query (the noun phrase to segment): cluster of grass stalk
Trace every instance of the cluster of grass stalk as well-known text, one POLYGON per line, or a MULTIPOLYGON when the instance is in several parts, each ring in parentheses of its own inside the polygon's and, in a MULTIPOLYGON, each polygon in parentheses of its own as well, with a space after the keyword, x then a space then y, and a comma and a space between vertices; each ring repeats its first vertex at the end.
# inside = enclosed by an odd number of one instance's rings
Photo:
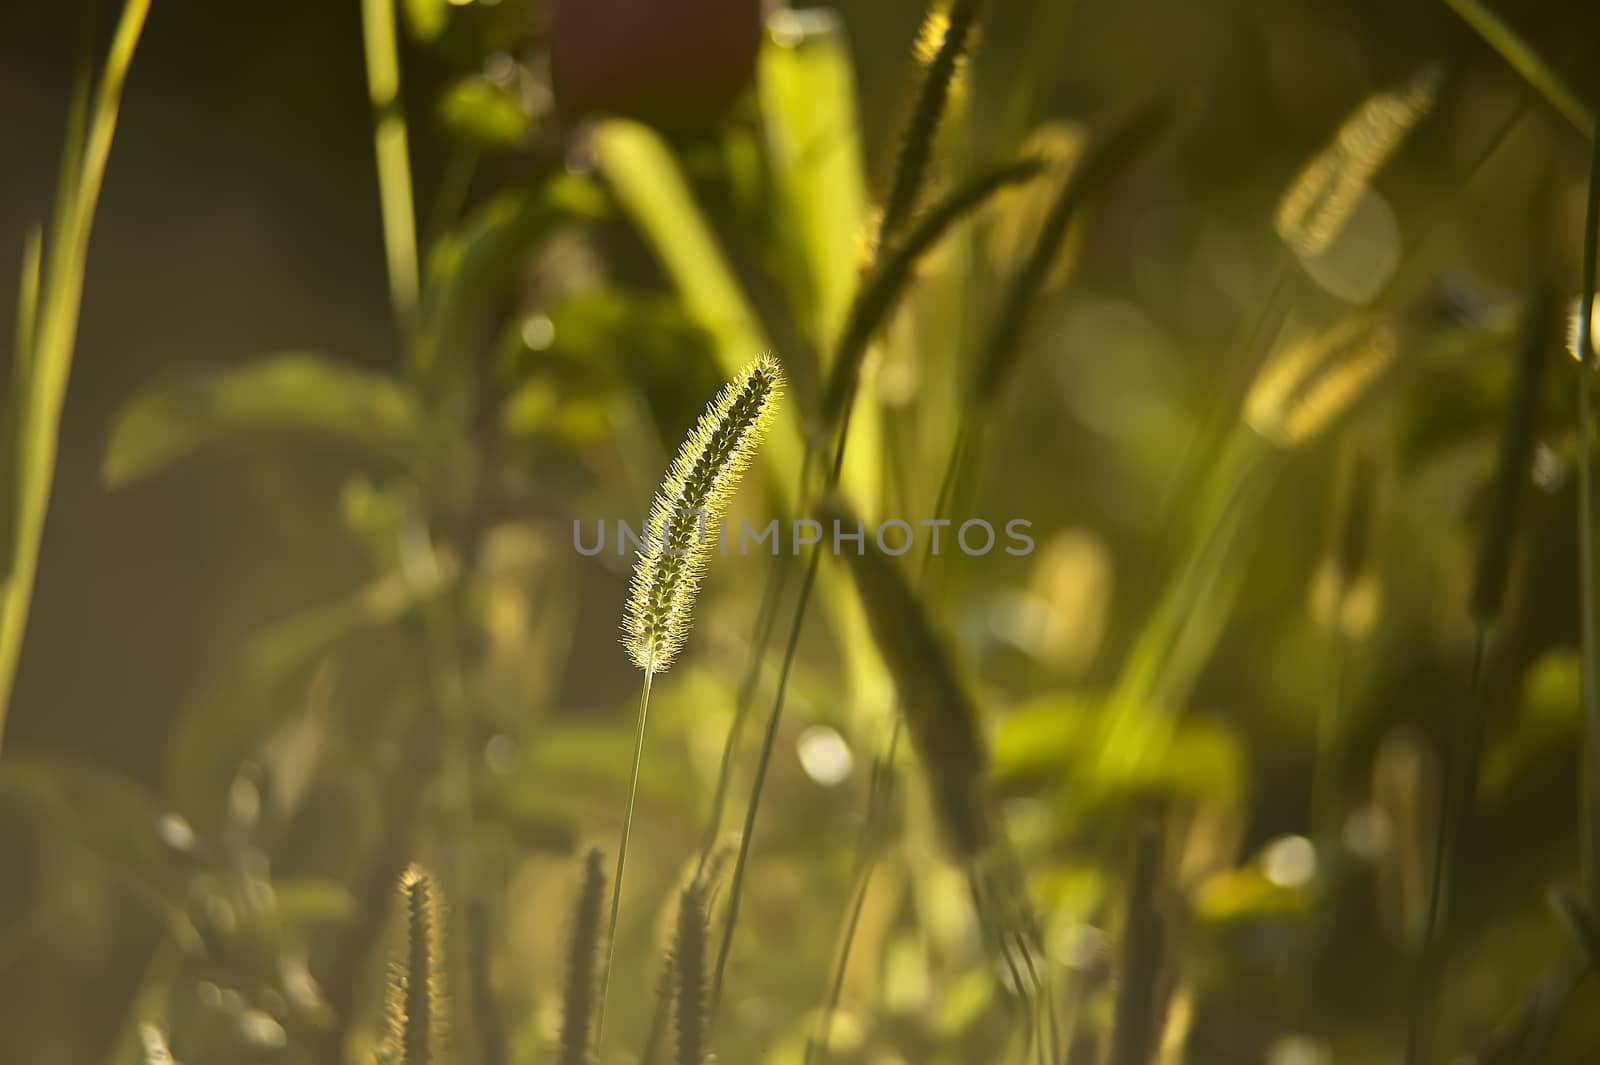
MULTIPOLYGON (((859 520, 840 487, 864 362, 933 248, 1004 189, 1050 179, 1058 185, 1032 247, 1006 283, 969 364, 962 411, 940 478, 934 518, 950 517, 970 490, 1022 351, 1032 309, 1086 204, 1152 141, 1167 117, 1162 107, 1140 106, 1101 126, 1074 167, 1058 175, 1045 160, 1026 156, 981 169, 936 199, 926 195, 936 142, 983 7, 981 0, 953 0, 924 71, 884 203, 871 257, 831 349, 819 403, 800 414, 806 429, 795 507, 825 524, 859 520)), ((1027 1053, 1039 1062, 1061 1063, 1071 1051, 1056 987, 1002 822, 987 792, 987 751, 981 713, 939 623, 937 560, 925 556, 913 580, 896 561, 872 549, 849 557, 850 574, 897 691, 892 735, 874 763, 850 896, 806 1062, 823 1059, 879 851, 874 843, 903 739, 921 764, 949 857, 967 873, 987 945, 1025 1005, 1027 1053)), ((637 566, 623 625, 627 652, 643 674, 626 804, 609 885, 600 850, 589 853, 572 927, 558 1061, 581 1065, 600 1055, 652 683, 683 651, 721 515, 760 447, 785 387, 781 359, 761 354, 717 395, 678 453, 651 511, 651 539, 637 566)), ((1404 340, 1385 315, 1354 316, 1275 351, 1253 383, 1197 508, 1206 534, 1180 559, 1112 695, 1136 727, 1182 707, 1221 624, 1210 602, 1233 541, 1264 494, 1273 456, 1326 432, 1395 361, 1404 340)), ((0 513, 0 736, 31 596, 74 341, 89 234, 124 83, 150 0, 128 0, 92 104, 86 77, 78 88, 50 240, 35 231, 25 254, 12 395, 0 454, 17 472, 0 513)), ((1431 1064, 1454 854, 1470 824, 1496 643, 1555 335, 1552 284, 1540 278, 1525 313, 1517 382, 1508 410, 1469 610, 1477 628, 1464 713, 1452 745, 1408 1036, 1409 1065, 1431 1064)), ((1476 0, 1449 0, 1562 115, 1594 141, 1576 324, 1581 655, 1587 742, 1582 817, 1587 890, 1559 908, 1591 953, 1600 893, 1600 617, 1595 580, 1593 375, 1600 370, 1593 334, 1600 221, 1600 144, 1592 116, 1537 56, 1476 0)), ((724 905, 718 906, 710 865, 727 803, 739 724, 730 735, 696 873, 682 891, 659 1001, 672 1018, 675 1065, 706 1065, 732 955, 761 800, 781 727, 788 688, 824 552, 816 545, 800 573, 724 905)), ((1430 70, 1402 88, 1370 98, 1284 197, 1276 222, 1284 243, 1308 255, 1326 249, 1372 178, 1431 107, 1440 75, 1430 70)), ((414 867, 400 879, 400 948, 389 978, 388 1027, 373 1056, 383 1065, 431 1065, 449 1060, 443 991, 446 916, 436 876, 414 867)), ((392 301, 401 337, 413 342, 419 329, 416 237, 392 4, 362 0, 392 301)), ((1107 1047, 1112 1065, 1149 1065, 1159 1044, 1165 946, 1159 906, 1164 848, 1158 815, 1138 838, 1123 904, 1120 980, 1107 1047)), ((735 722, 743 722, 779 623, 789 567, 775 559, 761 601, 735 722)), ((1333 823, 1341 728, 1336 707, 1321 731, 1316 819, 1333 823)), ((1359 516, 1337 550, 1334 640, 1343 641, 1339 610, 1362 568, 1359 516)), ((147 1061, 171 1060, 158 1031, 146 1034, 147 1061)))

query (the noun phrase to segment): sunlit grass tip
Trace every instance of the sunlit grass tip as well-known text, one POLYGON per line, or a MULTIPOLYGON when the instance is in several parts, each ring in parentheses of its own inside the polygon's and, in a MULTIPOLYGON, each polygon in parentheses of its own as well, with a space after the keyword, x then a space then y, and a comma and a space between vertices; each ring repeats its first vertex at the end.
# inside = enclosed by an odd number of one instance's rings
POLYGON ((1326 250, 1338 236, 1374 177, 1388 163, 1411 131, 1433 110, 1443 78, 1443 70, 1432 65, 1412 77, 1402 86, 1370 95, 1342 124, 1331 143, 1307 162, 1280 201, 1274 226, 1281 239, 1299 254, 1312 257, 1326 250))
POLYGON ((762 354, 719 392, 683 443, 652 505, 645 543, 635 567, 623 623, 624 642, 634 662, 649 674, 666 671, 681 650, 691 625, 694 601, 717 540, 719 525, 742 474, 751 461, 769 425, 783 391, 784 377, 777 360, 762 354))
POLYGON ((445 1060, 443 1050, 445 1012, 443 990, 442 898, 435 877, 422 866, 413 864, 401 876, 398 887, 403 910, 401 917, 402 933, 398 959, 391 965, 387 997, 387 1030, 374 1058, 381 1065, 434 1065, 445 1060))

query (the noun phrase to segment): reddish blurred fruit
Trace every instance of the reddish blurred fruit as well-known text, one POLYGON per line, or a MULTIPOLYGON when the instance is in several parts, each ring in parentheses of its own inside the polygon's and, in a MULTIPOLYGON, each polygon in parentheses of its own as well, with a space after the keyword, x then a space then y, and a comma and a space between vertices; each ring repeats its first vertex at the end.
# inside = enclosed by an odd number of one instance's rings
POLYGON ((558 105, 570 118, 604 112, 678 122, 708 119, 727 108, 753 79, 762 33, 762 0, 554 0, 552 16, 552 66, 558 105))

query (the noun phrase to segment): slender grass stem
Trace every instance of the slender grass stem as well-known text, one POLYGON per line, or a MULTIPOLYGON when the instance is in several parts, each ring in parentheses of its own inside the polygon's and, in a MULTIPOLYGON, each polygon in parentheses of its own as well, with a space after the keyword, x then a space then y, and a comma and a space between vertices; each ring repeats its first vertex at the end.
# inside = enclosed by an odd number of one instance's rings
POLYGON ((768 572, 759 606, 749 660, 736 699, 734 717, 724 744, 715 790, 697 867, 696 877, 703 875, 721 832, 731 780, 733 763, 757 692, 768 646, 775 627, 783 592, 790 570, 785 557, 780 553, 768 572))
POLYGON ((416 337, 420 287, 415 212, 407 127, 400 99, 400 80, 394 0, 362 0, 363 41, 370 102, 375 120, 374 141, 391 304, 402 343, 410 344, 416 337))
POLYGON ((1595 135, 1595 117, 1583 101, 1537 53, 1498 15, 1480 0, 1443 0, 1460 17, 1567 121, 1579 131, 1593 139, 1595 135))
POLYGON ((897 714, 886 753, 876 759, 869 785, 867 806, 858 842, 858 864, 857 885, 850 905, 834 971, 815 1037, 808 1043, 805 1060, 808 1065, 820 1054, 826 1055, 831 1036, 832 1021, 842 995, 843 986, 859 923, 878 862, 873 851, 873 842, 897 751, 902 732, 902 718, 897 714))
POLYGON ((613 965, 627 851, 633 818, 647 722, 648 708, 654 670, 647 668, 644 675, 637 717, 636 736, 633 754, 627 803, 618 848, 618 854, 612 888, 612 898, 606 933, 606 960, 601 974, 595 1030, 595 1044, 600 1046, 603 1034, 609 981, 613 965))
POLYGON ((55 228, 51 231, 46 266, 39 286, 32 342, 26 354, 28 389, 14 414, 18 452, 10 565, 0 567, 0 729, 1 742, 31 604, 58 453, 60 423, 74 355, 91 232, 119 116, 123 91, 152 0, 127 0, 117 26, 88 117, 85 137, 75 135, 83 114, 75 103, 73 126, 64 154, 61 186, 57 191, 55 228))
POLYGON ((1440 977, 1444 958, 1442 931, 1450 893, 1451 874, 1458 841, 1470 821, 1487 708, 1486 667, 1490 638, 1486 622, 1480 622, 1474 644, 1469 686, 1469 708, 1448 767, 1430 866, 1430 885, 1424 920, 1422 948, 1407 1044, 1407 1065, 1426 1065, 1431 1061, 1440 977))
MULTIPOLYGON (((1578 544, 1582 687, 1587 739, 1587 815, 1583 820, 1588 830, 1582 835, 1586 869, 1600 869, 1600 775, 1600 611, 1597 607, 1594 516, 1593 393, 1597 359, 1593 331, 1597 269, 1597 243, 1600 239, 1600 135, 1593 139, 1583 247, 1582 282, 1576 334, 1578 355, 1581 362, 1578 395, 1578 544)), ((1591 886, 1592 891, 1600 892, 1600 887, 1591 886)))

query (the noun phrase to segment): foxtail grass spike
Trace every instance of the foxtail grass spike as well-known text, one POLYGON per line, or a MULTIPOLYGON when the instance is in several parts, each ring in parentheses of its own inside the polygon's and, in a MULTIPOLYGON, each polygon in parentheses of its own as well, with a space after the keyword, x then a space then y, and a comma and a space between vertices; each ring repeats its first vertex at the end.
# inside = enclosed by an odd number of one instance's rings
MULTIPOLYGON (((895 682, 909 737, 928 777, 938 816, 952 850, 964 857, 977 857, 990 842, 991 828, 983 785, 989 759, 975 706, 960 677, 947 646, 895 562, 872 543, 863 543, 860 552, 846 555, 872 632, 895 682)), ((838 497, 825 501, 820 511, 823 522, 832 522, 835 529, 859 529, 861 520, 838 497)))
POLYGON ((984 171, 949 193, 920 216, 903 237, 886 244, 874 269, 864 280, 840 334, 824 391, 822 413, 824 427, 830 428, 838 424, 854 396, 859 373, 873 338, 890 316, 915 273, 916 265, 954 226, 992 200, 1001 190, 1036 179, 1045 169, 1042 159, 1026 157, 984 171))
POLYGON ((1374 177, 1383 169, 1410 133, 1432 110, 1444 77, 1439 67, 1428 67, 1399 88, 1371 94, 1341 126, 1333 140, 1304 166, 1280 202, 1274 224, 1280 239, 1302 256, 1315 256, 1328 249, 1339 236, 1374 177))
POLYGON ((595 970, 601 928, 600 921, 606 886, 605 881, 603 852, 597 848, 590 851, 587 860, 583 885, 575 913, 564 990, 562 1023, 559 1047, 559 1065, 591 1065, 591 1039, 596 1005, 595 970))
POLYGON ((928 16, 918 43, 919 59, 926 63, 927 69, 895 166, 879 229, 879 241, 891 240, 914 211, 922 188, 927 179, 933 148, 982 0, 955 0, 946 13, 935 6, 928 16))
POLYGON ((382 1065, 440 1065, 443 1022, 442 902, 435 878, 423 867, 413 864, 401 876, 398 889, 402 904, 401 942, 397 960, 391 963, 387 1000, 387 1031, 375 1059, 382 1065))
POLYGON ((681 649, 691 626, 694 601, 716 543, 721 519, 771 420, 784 386, 783 372, 775 359, 763 354, 720 391, 682 445, 656 497, 650 513, 645 546, 634 570, 624 621, 625 644, 636 665, 651 674, 667 670, 681 649))
POLYGON ((1331 328, 1289 344, 1270 357, 1253 382, 1244 401, 1243 418, 1261 436, 1281 449, 1292 449, 1315 438, 1351 406, 1398 357, 1399 340, 1395 330, 1386 323, 1359 315, 1344 319, 1331 328))
POLYGON ((708 1011, 709 1001, 707 981, 708 902, 705 888, 696 879, 682 891, 674 948, 675 1019, 677 1040, 675 1065, 705 1065, 708 1059, 707 1039, 709 1022, 708 1011))
POLYGON ((1021 343, 1036 296, 1048 281, 1073 224, 1089 197, 1133 160, 1167 123, 1168 110, 1157 102, 1135 108, 1091 137, 1076 165, 1069 172, 1042 223, 1036 243, 1008 287, 993 324, 978 355, 974 395, 978 405, 983 408, 996 400, 1020 357, 1021 343))
POLYGON ((669 667, 686 641, 697 591, 718 542, 722 517, 772 418, 785 384, 782 369, 771 355, 761 355, 717 394, 678 452, 652 506, 644 546, 635 567, 623 624, 625 646, 644 675, 638 711, 628 797, 619 844, 595 1028, 602 1034, 629 840, 635 805, 653 676, 669 667))
POLYGON ((1505 593, 1518 524, 1537 440, 1540 404, 1550 345, 1552 341, 1553 310, 1548 287, 1543 285, 1527 310, 1515 387, 1503 426, 1498 469, 1471 595, 1471 610, 1476 620, 1487 625, 1499 616, 1505 593))

